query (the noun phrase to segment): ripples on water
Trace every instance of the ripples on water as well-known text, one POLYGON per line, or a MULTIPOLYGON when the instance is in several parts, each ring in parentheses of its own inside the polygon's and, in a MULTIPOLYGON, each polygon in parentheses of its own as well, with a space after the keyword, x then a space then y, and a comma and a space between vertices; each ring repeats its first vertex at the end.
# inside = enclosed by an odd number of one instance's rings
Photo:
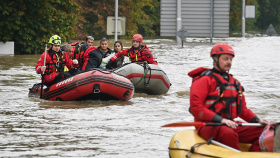
MULTIPOLYGON (((144 41, 157 59, 161 68, 167 73, 172 85, 168 93, 164 95, 154 96, 143 94, 137 94, 129 101, 109 101, 53 102, 27 97, 28 89, 35 83, 40 82, 40 75, 35 74, 34 67, 40 55, 26 55, 10 57, 0 57, 0 130, 0 152, 3 157, 100 157, 168 157, 168 147, 171 137, 177 132, 185 128, 160 128, 160 126, 168 123, 184 121, 192 121, 192 116, 188 113, 189 103, 189 88, 192 80, 186 75, 189 71, 200 66, 212 68, 212 62, 209 56, 212 45, 208 39, 187 39, 183 48, 171 40, 152 40, 144 41)), ((243 85, 246 91, 247 105, 261 117, 273 121, 279 121, 279 115, 280 109, 278 104, 280 100, 279 84, 280 70, 279 37, 263 37, 261 38, 238 38, 214 39, 214 43, 225 41, 232 45, 236 53, 231 72, 243 85)))

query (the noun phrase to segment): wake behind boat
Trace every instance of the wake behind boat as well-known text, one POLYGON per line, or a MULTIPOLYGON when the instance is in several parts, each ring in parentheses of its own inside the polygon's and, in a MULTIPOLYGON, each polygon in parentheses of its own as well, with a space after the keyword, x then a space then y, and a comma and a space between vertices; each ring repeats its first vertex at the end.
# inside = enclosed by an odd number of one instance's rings
POLYGON ((127 78, 130 79, 133 84, 135 88, 135 92, 140 93, 144 93, 154 95, 166 94, 170 88, 171 84, 165 72, 157 65, 153 64, 149 64, 145 62, 143 63, 128 63, 114 70, 114 72, 127 78))
MULTIPOLYGON (((133 85, 130 80, 126 78, 111 72, 105 71, 98 69, 94 69, 94 70, 78 74, 70 78, 64 80, 51 86, 44 89, 42 93, 42 99, 50 100, 55 101, 64 101, 85 100, 122 100, 126 101, 132 98, 134 94, 134 89, 133 85)), ((29 97, 40 97, 41 89, 41 83, 37 84, 34 84, 32 88, 29 89, 29 97)))

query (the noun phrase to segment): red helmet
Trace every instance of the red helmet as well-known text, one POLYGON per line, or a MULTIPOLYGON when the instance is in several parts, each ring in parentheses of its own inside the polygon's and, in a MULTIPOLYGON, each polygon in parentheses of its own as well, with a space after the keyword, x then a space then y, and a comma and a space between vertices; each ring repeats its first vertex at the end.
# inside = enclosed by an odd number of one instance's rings
POLYGON ((233 49, 229 44, 225 43, 218 43, 214 45, 211 51, 210 56, 212 57, 214 55, 226 54, 230 54, 234 56, 235 56, 234 50, 233 49))
POLYGON ((143 40, 143 39, 142 35, 138 34, 135 34, 132 39, 132 40, 142 42, 143 40))

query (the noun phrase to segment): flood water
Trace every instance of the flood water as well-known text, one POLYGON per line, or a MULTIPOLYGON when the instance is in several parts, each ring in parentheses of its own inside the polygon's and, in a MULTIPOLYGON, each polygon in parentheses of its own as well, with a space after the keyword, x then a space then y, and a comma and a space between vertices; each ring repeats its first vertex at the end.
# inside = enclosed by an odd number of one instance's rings
MULTIPOLYGON (((29 89, 35 83, 40 83, 40 75, 36 74, 34 68, 40 55, 30 55, 0 56, 0 157, 89 157, 112 158, 134 157, 141 158, 157 158, 168 157, 168 148, 170 140, 174 134, 185 128, 160 128, 165 124, 184 121, 193 121, 192 115, 188 113, 189 103, 189 90, 192 79, 186 75, 190 71, 201 66, 212 68, 212 60, 209 56, 213 44, 209 44, 209 39, 194 38, 185 40, 183 49, 172 40, 164 39, 144 40, 154 55, 160 66, 167 74, 172 84, 167 94, 154 96, 136 93, 130 101, 88 101, 56 102, 27 97, 29 89)), ((280 121, 279 115, 280 111, 280 62, 280 43, 280 37, 255 37, 251 38, 229 38, 223 39, 215 38, 212 43, 226 42, 232 45, 236 53, 231 72, 245 88, 245 94, 247 101, 247 106, 255 112, 259 117, 272 121, 280 121)))

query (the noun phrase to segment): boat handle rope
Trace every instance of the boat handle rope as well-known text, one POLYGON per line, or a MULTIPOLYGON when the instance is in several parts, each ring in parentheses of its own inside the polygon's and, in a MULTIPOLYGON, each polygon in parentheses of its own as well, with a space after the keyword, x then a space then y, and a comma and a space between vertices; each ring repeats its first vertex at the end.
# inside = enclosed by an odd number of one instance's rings
POLYGON ((192 146, 190 150, 186 149, 178 148, 167 148, 170 150, 179 150, 188 151, 188 155, 187 153, 186 158, 191 158, 192 154, 194 153, 205 156, 210 157, 216 157, 218 156, 206 155, 208 154, 199 153, 195 152, 195 149, 200 146, 205 144, 209 145, 209 144, 213 143, 213 137, 211 137, 207 142, 197 143, 192 146))
POLYGON ((186 156, 188 158, 190 158, 193 153, 195 153, 195 149, 200 146, 205 144, 209 145, 209 141, 206 142, 200 143, 198 143, 194 144, 191 148, 191 149, 186 156))
MULTIPOLYGON (((194 151, 191 151, 193 147, 192 146, 191 150, 180 148, 170 148, 170 147, 167 149, 172 150, 178 150, 187 151, 188 153, 186 156, 186 158, 191 158, 192 154, 194 153, 204 156, 210 157, 221 158, 221 157, 214 156, 201 153, 198 153, 194 151)), ((207 142, 205 143, 199 143, 202 144, 200 145, 207 144, 207 142)))
POLYGON ((135 84, 133 85, 135 86, 141 82, 144 77, 144 81, 145 87, 148 87, 149 85, 150 80, 151 76, 151 69, 148 65, 147 67, 147 63, 145 61, 143 67, 144 69, 144 73, 140 80, 135 84), (148 82, 146 82, 145 76, 146 76, 149 70, 150 70, 150 74, 148 82))
POLYGON ((150 69, 150 73, 148 81, 146 83, 146 78, 144 78, 144 84, 145 88, 149 86, 149 84, 151 77, 151 69, 147 62, 145 60, 144 65, 144 70, 145 68, 148 72, 150 69))

